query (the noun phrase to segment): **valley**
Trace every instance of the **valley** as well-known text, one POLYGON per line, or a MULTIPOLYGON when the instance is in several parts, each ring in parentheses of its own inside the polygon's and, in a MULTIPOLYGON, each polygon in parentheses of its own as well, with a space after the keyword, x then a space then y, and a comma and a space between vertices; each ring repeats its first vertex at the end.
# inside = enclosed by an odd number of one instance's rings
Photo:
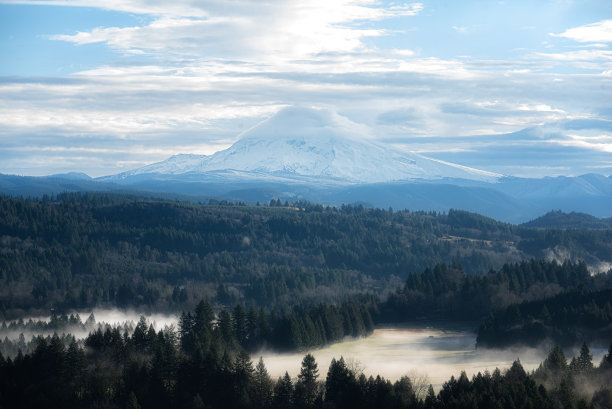
POLYGON ((318 1, 0 0, 0 405, 6 409, 612 409, 612 4, 611 0, 463 1, 326 0, 318 1))
POLYGON ((353 388, 352 395, 375 402, 393 399, 395 407, 434 407, 449 396, 454 384, 520 382, 530 399, 556 401, 569 378, 578 400, 605 401, 612 322, 612 233, 609 216, 610 178, 592 174, 568 178, 520 179, 385 147, 372 141, 365 129, 332 111, 289 107, 241 134, 233 145, 212 155, 175 155, 165 161, 95 180, 77 172, 37 178, 0 175, 0 231, 0 371, 10 372, 52 361, 64 363, 45 369, 81 391, 75 397, 43 389, 39 392, 70 402, 102 402, 105 398, 94 388, 105 387, 111 400, 129 401, 137 393, 146 406, 172 405, 201 407, 202 396, 212 406, 246 407, 266 394, 278 400, 277 408, 314 398, 360 406, 347 395, 335 395, 334 388, 353 388), (596 374, 588 393, 576 385, 591 374, 596 374), (310 371, 308 399, 304 371, 310 371), (534 389, 537 381, 553 393, 534 389), (327 378, 315 379, 329 367, 327 378))
MULTIPOLYGON (((433 327, 421 325, 405 325, 398 327, 382 327, 374 329, 372 334, 364 338, 346 340, 323 348, 310 351, 316 359, 321 368, 328 368, 332 358, 338 359, 342 357, 367 376, 375 376, 381 374, 392 381, 399 380, 403 376, 427 378, 426 385, 432 383, 437 391, 452 376, 458 377, 463 370, 470 378, 480 372, 508 369, 518 357, 526 371, 531 371, 537 368, 547 355, 547 348, 512 348, 500 350, 475 349, 476 338, 473 329, 468 325, 462 328, 456 324, 446 327, 442 324, 433 327)), ((303 353, 289 353, 277 354, 263 350, 252 354, 253 362, 262 357, 270 374, 275 378, 283 376, 286 370, 293 377, 297 376, 303 353)), ((606 351, 599 349, 594 351, 594 359, 597 363, 606 351)))

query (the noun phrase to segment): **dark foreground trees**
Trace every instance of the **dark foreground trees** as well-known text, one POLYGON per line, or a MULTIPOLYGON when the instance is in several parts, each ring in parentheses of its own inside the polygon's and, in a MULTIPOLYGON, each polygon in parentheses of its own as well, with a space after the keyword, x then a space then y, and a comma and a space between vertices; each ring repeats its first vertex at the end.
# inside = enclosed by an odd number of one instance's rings
POLYGON ((568 363, 562 349, 554 348, 538 370, 532 375, 526 373, 518 360, 508 370, 480 373, 470 379, 465 373, 444 383, 437 394, 431 387, 424 398, 411 378, 405 377, 393 382, 382 377, 367 377, 346 363, 342 357, 333 360, 324 376, 313 355, 307 354, 303 359, 299 375, 294 380, 287 374, 275 381, 270 377, 262 359, 255 366, 236 338, 230 324, 216 317, 205 303, 201 303, 189 319, 183 319, 178 332, 171 328, 156 332, 143 318, 131 335, 112 328, 90 334, 83 348, 72 341, 67 347, 59 337, 40 338, 33 353, 24 355, 20 353, 13 359, 0 356, 0 408, 228 408, 338 408, 495 408, 605 408, 612 404, 612 347, 599 365, 594 364, 587 345, 583 345, 578 355, 568 363))

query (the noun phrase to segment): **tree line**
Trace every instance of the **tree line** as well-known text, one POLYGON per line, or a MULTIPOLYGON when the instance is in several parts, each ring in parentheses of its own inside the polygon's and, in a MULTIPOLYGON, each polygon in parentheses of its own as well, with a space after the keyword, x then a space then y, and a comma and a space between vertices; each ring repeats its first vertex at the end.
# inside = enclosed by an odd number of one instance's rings
MULTIPOLYGON (((408 275, 406 283, 383 299, 367 294, 339 297, 335 302, 321 303, 312 302, 285 307, 265 307, 238 303, 225 307, 214 304, 219 319, 242 347, 250 351, 265 347, 281 350, 301 350, 333 343, 347 336, 357 337, 371 334, 375 324, 438 320, 472 322, 478 329, 477 346, 482 347, 503 347, 515 344, 536 345, 551 340, 563 346, 578 345, 584 341, 599 342, 611 338, 612 314, 612 274, 607 273, 591 276, 584 263, 531 260, 502 266, 483 275, 469 275, 457 264, 439 264, 420 273, 408 275)), ((18 321, 0 326, 0 335, 7 332, 28 331, 48 332, 52 330, 64 331, 68 328, 74 331, 90 330, 95 322, 91 316, 85 324, 77 316, 53 314, 49 322, 18 321)), ((183 314, 180 318, 186 328, 193 318, 190 314, 183 314)), ((5 351, 16 351, 16 347, 6 340, 4 344, 5 351)))
MULTIPOLYGON (((191 351, 195 342, 193 337, 201 328, 203 322, 210 324, 214 322, 228 342, 248 352, 254 352, 264 349, 271 349, 277 351, 297 351, 324 346, 341 340, 346 337, 363 337, 372 333, 378 310, 378 305, 375 298, 370 296, 350 297, 339 304, 320 304, 296 307, 283 311, 274 311, 270 313, 263 308, 256 309, 252 304, 248 309, 241 304, 237 304, 231 309, 223 309, 215 312, 210 304, 206 301, 199 302, 194 312, 182 313, 178 320, 184 349, 191 351)), ((4 322, 0 328, 0 336, 5 335, 4 340, 0 341, 0 352, 6 357, 14 357, 20 352, 33 352, 42 338, 50 342, 50 334, 45 338, 34 335, 30 341, 25 339, 24 333, 36 334, 53 333, 61 334, 61 340, 67 346, 73 341, 79 343, 71 334, 91 332, 87 342, 98 345, 109 339, 118 339, 127 334, 154 331, 152 326, 145 326, 143 316, 137 325, 129 322, 110 324, 101 322, 96 324, 93 312, 83 324, 78 315, 52 315, 49 321, 36 320, 4 322), (7 334, 19 334, 18 338, 9 339, 7 334)))
POLYGON ((576 407, 585 408, 605 408, 612 403, 610 384, 612 377, 612 345, 600 364, 595 366, 587 346, 583 345, 579 355, 568 363, 560 347, 553 348, 544 362, 533 374, 527 374, 517 360, 509 370, 479 373, 470 380, 464 372, 444 383, 437 394, 431 385, 423 394, 408 376, 392 382, 380 376, 366 376, 343 359, 333 359, 324 378, 315 359, 310 353, 304 356, 298 376, 292 379, 287 373, 275 380, 271 378, 261 358, 255 366, 240 343, 228 322, 220 315, 217 320, 208 303, 201 302, 194 311, 183 315, 178 331, 173 328, 157 331, 142 317, 131 334, 116 329, 96 330, 86 337, 83 348, 73 341, 66 347, 58 337, 40 338, 32 354, 19 354, 13 359, 0 356, 0 407, 15 408, 35 408, 53 406, 65 408, 101 407, 152 408, 371 408, 444 408, 451 407, 502 408, 527 407, 550 408, 576 407), (583 388, 584 381, 589 381, 590 389, 583 388))
POLYGON ((612 338, 612 288, 593 290, 582 288, 562 293, 552 297, 534 301, 526 301, 519 304, 513 304, 505 309, 492 313, 480 325, 478 331, 477 346, 490 347, 505 347, 511 345, 519 345, 536 346, 547 340, 552 340, 558 344, 566 346, 576 345, 585 340, 608 339, 612 338))
POLYGON ((612 285, 612 274, 591 275, 584 262, 573 263, 569 261, 561 262, 532 259, 515 263, 504 264, 499 270, 491 269, 488 273, 481 275, 473 275, 466 272, 461 265, 454 263, 450 264, 442 263, 426 269, 421 273, 410 273, 403 287, 390 294, 387 301, 382 305, 383 313, 391 320, 399 321, 414 320, 420 317, 460 320, 479 320, 490 312, 502 309, 512 304, 524 301, 545 298, 576 287, 606 288, 612 285))
POLYGON ((390 294, 386 300, 379 303, 379 322, 397 322, 435 320, 467 321, 477 323, 478 330, 477 347, 506 347, 512 345, 538 346, 545 341, 551 341, 564 346, 580 345, 583 341, 594 342, 606 341, 612 337, 612 272, 591 275, 583 262, 574 263, 567 261, 563 263, 541 260, 529 260, 502 266, 499 270, 491 270, 487 274, 476 276, 465 273, 459 264, 440 264, 424 270, 421 274, 410 274, 403 287, 390 294))

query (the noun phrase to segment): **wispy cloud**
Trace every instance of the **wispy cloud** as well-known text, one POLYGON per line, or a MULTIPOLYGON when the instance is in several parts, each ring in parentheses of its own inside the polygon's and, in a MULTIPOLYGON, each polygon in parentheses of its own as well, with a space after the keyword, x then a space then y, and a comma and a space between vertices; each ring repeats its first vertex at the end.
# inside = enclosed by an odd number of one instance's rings
MULTIPOLYGON (((264 2, 232 2, 228 5, 215 2, 185 3, 181 7, 177 5, 164 9, 155 4, 151 8, 145 7, 145 3, 134 2, 130 8, 148 14, 162 14, 147 25, 134 27, 100 27, 89 31, 72 34, 52 35, 50 39, 65 41, 80 45, 103 42, 113 49, 128 53, 164 53, 203 57, 213 55, 217 57, 238 58, 253 57, 275 59, 286 59, 303 58, 323 53, 348 52, 367 48, 363 42, 364 38, 382 36, 388 33, 383 29, 364 28, 356 23, 417 14, 424 8, 421 3, 395 4, 385 8, 373 0, 345 0, 335 1, 315 0, 306 2, 300 1, 273 0, 264 2), (191 10, 199 4, 200 12, 195 13, 191 10), (175 15, 182 10, 180 18, 175 15)), ((97 5, 106 8, 124 10, 125 6, 112 2, 97 5)), ((92 2, 82 2, 83 6, 92 2)))
POLYGON ((571 28, 562 33, 557 34, 553 33, 550 33, 551 36, 568 38, 580 42, 612 42, 612 20, 603 20, 598 22, 577 27, 571 28))
MULTIPOLYGON (((394 3, 384 8, 378 0, 333 0, 329 1, 317 0, 302 2, 295 0, 270 0, 254 2, 247 0, 175 0, 171 2, 152 0, 1 0, 5 4, 16 4, 97 8, 123 12, 158 16, 181 17, 208 17, 223 14, 262 15, 275 9, 291 8, 305 10, 325 10, 335 15, 332 19, 347 20, 382 18, 396 16, 411 16, 420 12, 423 8, 423 3, 394 3)), ((324 20, 328 16, 321 16, 324 20)))
POLYGON ((540 58, 542 58, 559 61, 583 61, 606 60, 612 60, 612 51, 606 50, 596 49, 591 50, 586 50, 570 51, 559 53, 534 53, 533 56, 540 58))
POLYGON ((467 27, 459 26, 452 26, 452 29, 461 34, 465 34, 469 32, 469 29, 467 27))

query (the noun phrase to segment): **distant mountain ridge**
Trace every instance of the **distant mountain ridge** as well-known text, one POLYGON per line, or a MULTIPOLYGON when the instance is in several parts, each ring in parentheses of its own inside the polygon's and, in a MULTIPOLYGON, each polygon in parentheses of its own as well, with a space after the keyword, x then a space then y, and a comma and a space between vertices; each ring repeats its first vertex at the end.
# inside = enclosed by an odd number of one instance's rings
MULTIPOLYGON (((213 199, 250 203, 267 203, 272 199, 288 201, 304 200, 325 205, 360 204, 373 207, 446 212, 453 208, 474 212, 502 221, 513 223, 526 223, 556 208, 566 213, 579 212, 601 218, 612 217, 612 178, 597 174, 537 178, 525 178, 506 176, 420 155, 416 153, 397 151, 373 142, 368 129, 330 111, 310 108, 287 108, 243 133, 234 145, 212 155, 179 154, 163 161, 114 175, 93 179, 84 174, 72 173, 37 178, 0 175, 0 193, 20 196, 36 196, 67 191, 105 191, 204 202, 213 199)), ((540 223, 561 223, 548 218, 540 223)), ((580 223, 591 223, 583 219, 580 223)))
POLYGON ((92 178, 88 175, 82 172, 70 172, 66 173, 58 174, 53 174, 46 177, 53 178, 65 179, 76 180, 90 180, 94 179, 92 178))
POLYGON ((577 212, 565 213, 559 210, 549 212, 542 216, 521 225, 525 227, 542 228, 585 229, 612 229, 612 218, 598 218, 588 214, 577 212))
POLYGON ((49 195, 65 192, 112 192, 147 197, 155 197, 186 201, 207 202, 212 199, 251 203, 268 203, 272 198, 286 201, 305 200, 326 205, 359 204, 372 207, 447 212, 452 208, 471 211, 502 221, 518 224, 527 223, 534 227, 564 227, 571 228, 577 224, 558 217, 549 217, 539 221, 535 219, 556 208, 566 213, 576 212, 587 214, 578 224, 585 222, 597 228, 604 228, 599 221, 590 221, 585 217, 606 218, 612 217, 612 195, 607 193, 612 187, 612 178, 599 175, 585 175, 573 178, 566 177, 537 179, 503 178, 497 183, 452 179, 432 181, 406 181, 386 183, 335 185, 317 183, 316 178, 304 178, 299 182, 284 180, 259 180, 253 175, 222 171, 209 174, 204 178, 200 175, 152 178, 148 175, 133 178, 129 184, 124 184, 90 180, 67 179, 58 177, 26 177, 0 174, 0 193, 21 197, 49 195), (573 190, 572 196, 566 193, 573 190))

